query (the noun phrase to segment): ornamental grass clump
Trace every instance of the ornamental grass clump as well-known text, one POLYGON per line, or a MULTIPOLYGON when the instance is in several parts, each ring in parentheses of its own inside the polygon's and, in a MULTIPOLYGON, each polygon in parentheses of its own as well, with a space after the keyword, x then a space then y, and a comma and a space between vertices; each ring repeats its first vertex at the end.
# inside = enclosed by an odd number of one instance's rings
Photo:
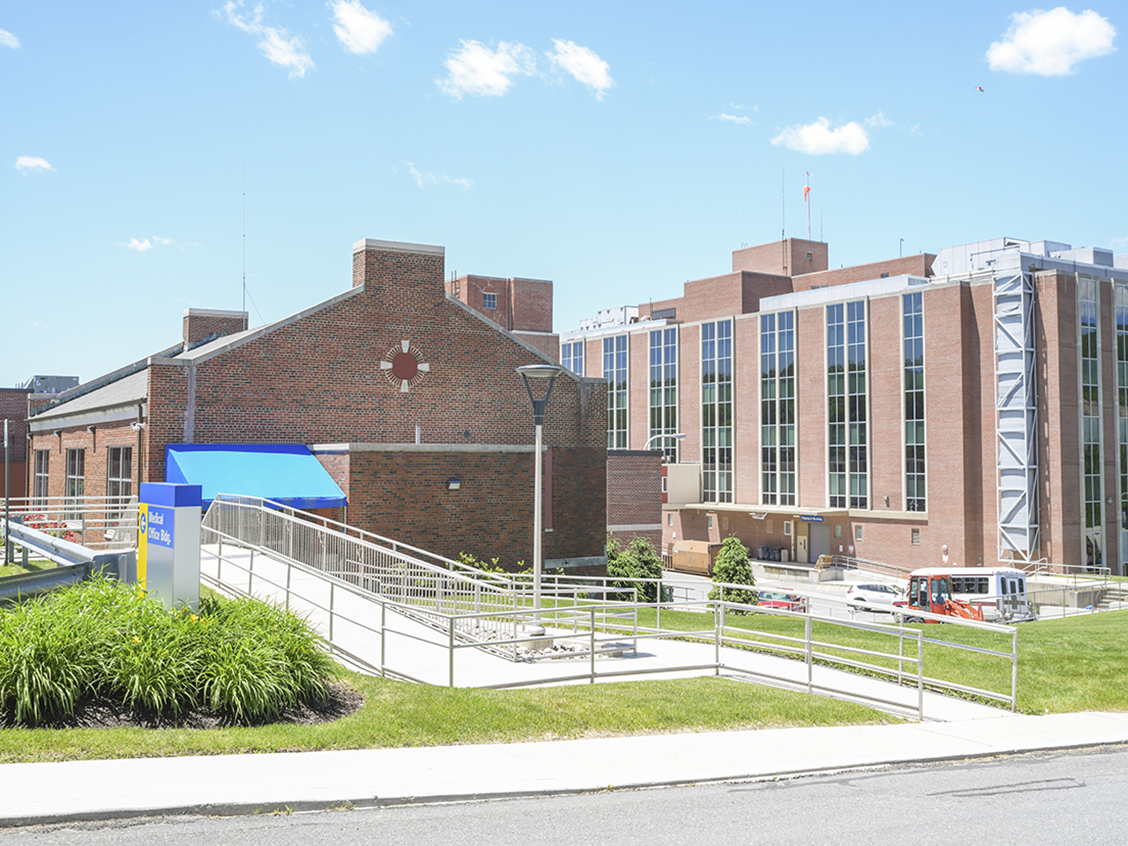
POLYGON ((0 613, 0 716, 9 723, 31 726, 68 721, 84 701, 116 702, 149 721, 176 720, 195 709, 207 708, 222 720, 235 724, 259 723, 278 718, 286 710, 303 705, 320 705, 326 701, 334 666, 307 623, 280 608, 253 600, 203 600, 199 614, 186 609, 170 612, 140 588, 98 578, 0 613))

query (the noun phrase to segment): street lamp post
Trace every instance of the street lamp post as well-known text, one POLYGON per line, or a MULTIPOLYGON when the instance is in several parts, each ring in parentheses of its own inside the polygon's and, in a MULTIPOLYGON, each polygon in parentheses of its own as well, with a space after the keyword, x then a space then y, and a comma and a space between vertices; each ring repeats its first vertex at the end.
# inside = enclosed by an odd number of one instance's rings
POLYGON ((517 372, 522 376, 533 407, 535 430, 534 519, 533 564, 534 624, 540 627, 541 613, 542 545, 542 429, 546 407, 556 378, 562 371, 561 367, 550 364, 533 364, 516 368, 517 372), (547 379, 547 387, 542 398, 538 399, 533 392, 531 379, 541 383, 547 379))
POLYGON ((643 450, 647 450, 652 442, 659 439, 667 439, 671 438, 677 440, 681 440, 686 438, 686 433, 674 433, 670 434, 658 434, 650 437, 644 445, 643 450))

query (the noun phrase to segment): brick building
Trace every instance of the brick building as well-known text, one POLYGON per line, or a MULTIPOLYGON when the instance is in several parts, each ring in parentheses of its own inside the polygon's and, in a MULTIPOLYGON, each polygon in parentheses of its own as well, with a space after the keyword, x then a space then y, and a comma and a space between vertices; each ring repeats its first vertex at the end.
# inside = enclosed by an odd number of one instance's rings
MULTIPOLYGON (((32 447, 43 468, 34 488, 48 496, 134 494, 139 481, 166 481, 166 448, 181 444, 302 444, 314 454, 348 500, 340 515, 351 524, 449 556, 467 552, 512 563, 531 560, 533 425, 528 396, 515 367, 550 359, 517 333, 541 332, 545 313, 551 330, 551 284, 512 279, 502 295, 514 332, 446 291, 443 248, 366 239, 354 245, 353 288, 271 325, 247 330, 246 313, 189 308, 184 315, 182 340, 169 348, 61 395, 57 403, 31 417, 32 447), (521 299, 531 290, 528 310, 521 299)), ((599 567, 603 555, 606 457, 604 442, 604 380, 566 373, 557 380, 545 420, 545 566, 599 567)))
POLYGON ((790 239, 732 252, 732 272, 685 283, 683 296, 640 304, 636 321, 561 335, 561 361, 575 372, 608 379, 606 435, 609 450, 638 450, 651 442, 666 452, 663 539, 668 551, 697 557, 734 533, 760 558, 812 562, 825 553, 887 562, 906 569, 948 561, 960 564, 1047 561, 1056 565, 1125 573, 1128 562, 1128 256, 1052 242, 997 239, 832 270, 826 243, 790 239), (685 433, 684 441, 660 436, 685 433))
MULTIPOLYGON (((5 419, 8 423, 7 459, 8 465, 8 495, 15 499, 26 496, 27 486, 27 428, 26 424, 29 389, 22 388, 0 388, 0 427, 5 419)), ((0 499, 4 496, 3 485, 5 480, 0 476, 0 499)), ((0 451, 0 461, 5 460, 5 455, 0 451)), ((0 429, 0 439, 2 439, 2 429, 0 429)), ((0 444, 1 450, 5 446, 0 444)))

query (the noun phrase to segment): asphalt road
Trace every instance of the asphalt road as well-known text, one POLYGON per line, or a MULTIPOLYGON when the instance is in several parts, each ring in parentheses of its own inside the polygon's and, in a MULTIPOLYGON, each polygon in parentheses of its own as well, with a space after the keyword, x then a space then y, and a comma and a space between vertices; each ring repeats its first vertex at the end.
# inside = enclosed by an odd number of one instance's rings
POLYGON ((479 844, 504 845, 613 843, 617 846, 680 844, 854 844, 1051 843, 1062 846, 1125 842, 1124 796, 1128 794, 1128 746, 1067 753, 1029 755, 974 762, 902 768, 772 782, 702 786, 443 805, 328 811, 303 814, 222 818, 174 817, 0 830, 0 844, 74 844, 113 846, 190 843, 194 846, 266 844, 273 846, 341 846, 345 844, 479 844))

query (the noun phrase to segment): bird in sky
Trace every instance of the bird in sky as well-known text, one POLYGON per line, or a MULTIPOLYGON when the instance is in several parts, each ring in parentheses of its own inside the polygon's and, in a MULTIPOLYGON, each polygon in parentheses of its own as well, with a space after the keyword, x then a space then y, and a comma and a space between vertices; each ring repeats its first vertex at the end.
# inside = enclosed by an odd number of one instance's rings
POLYGON ((979 92, 984 93, 984 88, 981 86, 977 86, 976 85, 975 90, 979 92))

